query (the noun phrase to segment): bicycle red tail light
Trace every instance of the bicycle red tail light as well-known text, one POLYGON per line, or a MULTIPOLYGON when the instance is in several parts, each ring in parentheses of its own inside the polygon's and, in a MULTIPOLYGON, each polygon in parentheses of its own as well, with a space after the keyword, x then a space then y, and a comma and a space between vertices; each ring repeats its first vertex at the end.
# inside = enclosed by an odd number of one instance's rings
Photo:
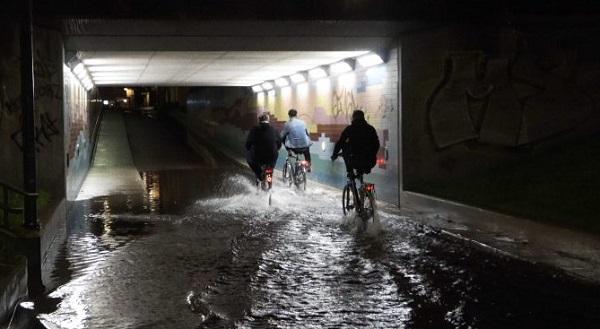
POLYGON ((272 174, 273 173, 273 169, 272 168, 269 168, 265 169, 265 172, 268 174, 272 174))
POLYGON ((375 190, 375 185, 373 184, 368 183, 370 184, 366 184, 365 188, 367 192, 374 192, 375 190))
POLYGON ((268 175, 270 176, 267 176, 267 182, 271 183, 272 181, 272 176, 268 175))

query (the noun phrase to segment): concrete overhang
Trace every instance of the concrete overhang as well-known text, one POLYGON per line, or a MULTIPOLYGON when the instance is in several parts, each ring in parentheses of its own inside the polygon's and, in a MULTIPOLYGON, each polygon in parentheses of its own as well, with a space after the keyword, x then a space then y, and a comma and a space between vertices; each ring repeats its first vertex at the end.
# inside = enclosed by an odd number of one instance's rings
POLYGON ((96 85, 245 86, 249 86, 348 58, 353 58, 370 51, 380 54, 385 58, 388 51, 397 46, 397 36, 405 30, 418 28, 416 24, 382 21, 167 21, 145 20, 90 20, 72 19, 64 21, 65 48, 70 59, 74 56, 85 64, 96 85))
POLYGON ((368 49, 385 49, 393 46, 398 35, 404 31, 420 28, 423 24, 404 22, 376 21, 167 21, 145 20, 93 20, 71 19, 64 21, 65 50, 70 51, 248 51, 342 51, 368 49))

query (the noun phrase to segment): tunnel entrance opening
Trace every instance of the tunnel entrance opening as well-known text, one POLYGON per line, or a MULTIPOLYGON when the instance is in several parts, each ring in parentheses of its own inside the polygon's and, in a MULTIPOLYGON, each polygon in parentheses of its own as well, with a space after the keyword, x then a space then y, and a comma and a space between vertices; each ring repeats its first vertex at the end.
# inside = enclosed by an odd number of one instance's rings
MULTIPOLYGON (((380 188, 380 197, 389 202, 397 202, 399 195, 398 112, 397 50, 391 50, 385 55, 367 50, 347 51, 124 51, 79 51, 70 66, 82 66, 98 89, 98 96, 107 109, 115 109, 147 114, 173 124, 181 139, 201 153, 206 142, 234 158, 244 158, 243 147, 247 131, 255 125, 258 115, 265 112, 270 115, 271 124, 280 132, 288 119, 287 113, 290 108, 298 109, 298 118, 305 122, 312 144, 310 148, 315 172, 311 177, 326 184, 338 187, 344 185, 345 169, 341 162, 331 166, 330 155, 344 127, 350 124, 353 110, 363 110, 369 122, 376 128, 381 145, 376 166, 371 177, 380 188)), ((285 157, 282 149, 279 163, 285 157)))

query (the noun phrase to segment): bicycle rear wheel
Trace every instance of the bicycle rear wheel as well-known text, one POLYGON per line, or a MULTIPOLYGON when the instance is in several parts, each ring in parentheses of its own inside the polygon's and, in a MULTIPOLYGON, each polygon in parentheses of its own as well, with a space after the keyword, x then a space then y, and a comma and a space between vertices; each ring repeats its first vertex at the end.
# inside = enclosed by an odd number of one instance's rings
POLYGON ((371 192, 367 192, 364 199, 363 204, 363 219, 367 222, 374 221, 375 219, 376 207, 376 202, 374 193, 371 192))
POLYGON ((345 216, 352 215, 355 211, 355 207, 353 194, 350 186, 346 185, 343 190, 342 200, 343 212, 345 216))
POLYGON ((286 162, 284 165, 282 178, 283 178, 284 185, 285 184, 291 181, 292 177, 292 168, 290 163, 288 162, 290 161, 286 161, 286 162))
POLYGON ((305 169, 299 166, 300 167, 296 168, 295 176, 294 178, 296 187, 301 189, 306 190, 306 174, 305 169))
POLYGON ((307 190, 306 189, 307 181, 306 175, 306 171, 303 169, 301 173, 302 179, 302 185, 301 183, 303 191, 307 190))

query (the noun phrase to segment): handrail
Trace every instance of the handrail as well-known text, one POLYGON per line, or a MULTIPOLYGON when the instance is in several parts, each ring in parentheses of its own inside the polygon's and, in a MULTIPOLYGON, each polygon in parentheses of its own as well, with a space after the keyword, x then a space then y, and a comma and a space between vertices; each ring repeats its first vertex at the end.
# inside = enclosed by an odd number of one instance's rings
POLYGON ((93 145, 92 150, 90 156, 90 165, 92 165, 95 159, 95 155, 97 147, 98 137, 104 113, 104 108, 101 108, 96 119, 91 136, 93 140, 93 145))
POLYGON ((31 193, 23 191, 23 190, 12 185, 7 183, 0 182, 0 187, 10 190, 24 196, 38 196, 38 193, 31 193))
POLYGON ((3 198, 1 204, 0 202, 0 207, 3 211, 3 225, 8 228, 9 224, 8 219, 9 214, 24 214, 23 208, 14 208, 9 205, 9 192, 15 193, 24 197, 37 197, 39 193, 32 193, 26 192, 22 190, 7 183, 0 182, 0 186, 3 192, 3 198))

